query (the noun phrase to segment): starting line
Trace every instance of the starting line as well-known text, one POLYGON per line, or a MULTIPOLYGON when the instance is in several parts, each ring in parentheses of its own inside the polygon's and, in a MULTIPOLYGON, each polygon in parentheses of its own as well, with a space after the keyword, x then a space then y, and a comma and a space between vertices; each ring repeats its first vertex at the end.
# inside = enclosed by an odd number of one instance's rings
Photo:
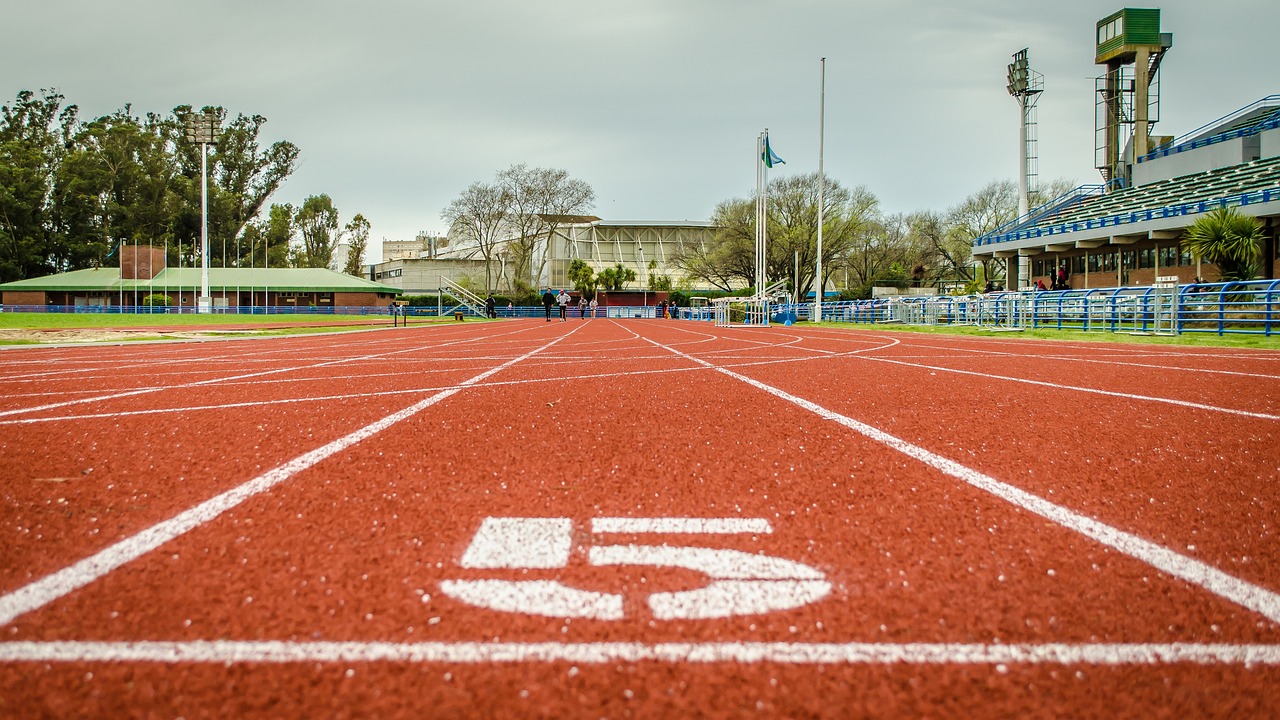
POLYGON ((495 643, 451 642, 393 643, 371 642, 202 641, 70 642, 0 642, 0 662, 141 662, 165 664, 192 663, 264 663, 281 664, 305 662, 511 663, 536 661, 593 664, 616 662, 750 663, 875 665, 886 664, 936 665, 949 664, 996 665, 996 671, 1005 671, 1007 665, 1042 665, 1149 666, 1181 663, 1204 665, 1280 666, 1280 645, 1238 644, 1009 644, 865 643, 495 643))

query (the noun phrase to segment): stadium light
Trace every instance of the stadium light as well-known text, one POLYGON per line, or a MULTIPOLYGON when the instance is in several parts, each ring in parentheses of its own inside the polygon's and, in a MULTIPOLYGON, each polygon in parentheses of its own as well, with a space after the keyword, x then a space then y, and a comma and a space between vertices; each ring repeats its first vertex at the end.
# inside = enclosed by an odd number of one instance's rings
POLYGON ((186 115, 184 134, 187 141, 193 144, 199 143, 201 148, 201 246, 202 274, 201 293, 198 303, 198 313, 211 313, 212 302, 209 292, 208 236, 207 209, 208 203, 207 180, 207 154, 208 146, 216 142, 221 132, 217 111, 213 108, 206 108, 202 113, 190 113, 186 115))
POLYGON ((1026 94, 1028 89, 1029 64, 1028 59, 1028 49, 1024 49, 1013 55, 1014 61, 1007 66, 1007 91, 1011 96, 1018 97, 1026 94))

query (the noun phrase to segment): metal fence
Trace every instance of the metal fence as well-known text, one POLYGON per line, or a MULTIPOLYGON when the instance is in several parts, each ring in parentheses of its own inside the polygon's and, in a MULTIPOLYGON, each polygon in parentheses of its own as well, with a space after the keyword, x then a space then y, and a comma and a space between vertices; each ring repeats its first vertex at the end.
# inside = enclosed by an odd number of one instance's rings
MULTIPOLYGON (((968 296, 902 297, 823 303, 822 316, 824 321, 867 324, 888 323, 933 326, 955 325, 981 327, 993 330, 1054 329, 1106 332, 1249 334, 1269 336, 1280 333, 1280 280, 1257 280, 1245 282, 1205 283, 1173 287, 1152 286, 1035 292, 1002 292, 968 296)), ((345 307, 242 306, 212 309, 213 314, 389 316, 389 307, 345 307)), ((33 312, 125 314, 192 314, 198 311, 191 307, 0 305, 0 312, 33 312)), ((610 306, 597 308, 596 318, 659 318, 660 308, 649 306, 610 306)), ((406 307, 408 317, 478 316, 473 309, 465 305, 406 307)), ((814 303, 770 305, 772 318, 812 319, 814 303)), ((498 318, 540 318, 546 314, 542 306, 497 307, 498 318)), ((715 319, 711 308, 679 308, 675 319, 710 322, 715 319)), ((584 317, 575 305, 568 309, 569 318, 584 317)), ((552 317, 558 317, 558 309, 553 308, 552 317)))
MULTIPOLYGON (((1176 287, 1152 286, 1033 292, 1004 292, 965 296, 892 298, 823 303, 822 319, 835 322, 928 325, 964 325, 997 329, 1064 329, 1094 332, 1192 333, 1280 335, 1280 280, 1257 280, 1248 282, 1204 283, 1176 287)), ((798 307, 798 316, 812 317, 812 303, 798 307)))

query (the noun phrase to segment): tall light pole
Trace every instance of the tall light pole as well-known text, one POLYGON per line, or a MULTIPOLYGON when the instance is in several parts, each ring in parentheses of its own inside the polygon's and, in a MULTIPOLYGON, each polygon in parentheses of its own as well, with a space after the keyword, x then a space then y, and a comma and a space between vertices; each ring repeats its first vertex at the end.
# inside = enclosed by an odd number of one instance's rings
POLYGON ((186 116, 185 136, 188 142, 199 143, 201 148, 201 257, 202 261, 201 294, 198 303, 198 312, 203 313, 211 312, 212 303, 209 291, 208 233, 207 211, 208 201, 207 176, 207 147, 216 141, 220 131, 219 122, 215 108, 206 108, 202 113, 191 113, 186 116))
POLYGON ((818 171, 818 196, 816 282, 815 306, 813 316, 813 322, 822 322, 822 303, 824 298, 825 284, 823 280, 823 236, 824 214, 824 184, 823 159, 825 127, 825 57, 820 59, 821 71, 820 95, 819 146, 818 171))
MULTIPOLYGON (((1013 55, 1013 62, 1007 66, 1007 92, 1018 102, 1020 110, 1019 161, 1020 166, 1018 176, 1019 198, 1018 219, 1024 218, 1030 212, 1030 197, 1037 158, 1034 149, 1035 139, 1032 134, 1035 124, 1033 113, 1040 94, 1043 90, 1043 76, 1029 68, 1028 49, 1024 49, 1013 55)), ((1020 255, 1011 259, 1006 275, 1009 290, 1019 290, 1029 286, 1029 258, 1020 255), (1016 279, 1016 287, 1011 281, 1016 279), (1014 278, 1014 269, 1018 275, 1014 278)))

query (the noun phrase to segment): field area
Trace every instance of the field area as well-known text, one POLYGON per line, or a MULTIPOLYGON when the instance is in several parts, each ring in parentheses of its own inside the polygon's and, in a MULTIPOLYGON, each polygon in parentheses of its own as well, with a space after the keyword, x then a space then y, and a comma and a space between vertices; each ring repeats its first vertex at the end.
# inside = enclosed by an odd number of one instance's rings
POLYGON ((722 328, 670 320, 466 322, 348 334, 194 343, 7 349, 0 354, 0 717, 323 717, 1268 717, 1280 714, 1280 351, 1243 347, 1197 347, 884 332, 830 327, 722 328))

